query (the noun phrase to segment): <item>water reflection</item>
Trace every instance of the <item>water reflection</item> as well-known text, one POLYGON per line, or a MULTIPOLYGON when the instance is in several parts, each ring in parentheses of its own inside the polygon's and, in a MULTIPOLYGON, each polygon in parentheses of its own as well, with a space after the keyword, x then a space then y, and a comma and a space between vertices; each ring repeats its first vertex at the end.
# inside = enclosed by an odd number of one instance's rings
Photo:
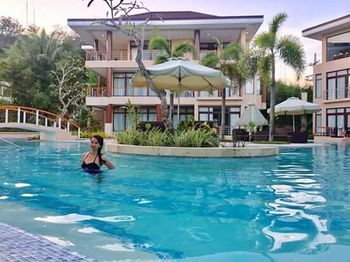
POLYGON ((300 246, 301 249, 316 249, 322 244, 331 244, 336 242, 335 238, 329 231, 329 224, 324 213, 316 211, 322 210, 326 207, 327 199, 323 194, 322 185, 319 181, 321 177, 314 171, 313 160, 310 156, 312 152, 304 152, 299 154, 296 152, 283 154, 290 160, 288 165, 280 165, 277 170, 273 171, 272 185, 269 186, 275 197, 272 202, 268 203, 268 215, 272 217, 270 224, 261 230, 264 234, 273 240, 272 251, 276 251, 282 248, 287 251, 290 248, 300 246))

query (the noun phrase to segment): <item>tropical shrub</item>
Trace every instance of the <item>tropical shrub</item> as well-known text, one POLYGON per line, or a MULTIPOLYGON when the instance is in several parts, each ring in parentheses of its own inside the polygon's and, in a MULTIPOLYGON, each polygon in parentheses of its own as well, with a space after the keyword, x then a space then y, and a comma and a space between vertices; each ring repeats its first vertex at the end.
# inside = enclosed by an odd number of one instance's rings
POLYGON ((84 130, 82 131, 81 132, 80 137, 83 138, 90 138, 95 135, 98 135, 104 138, 111 138, 111 136, 107 134, 106 133, 101 131, 93 132, 85 130, 84 130))
POLYGON ((219 144, 219 140, 216 136, 216 135, 215 131, 209 128, 203 128, 197 129, 194 127, 188 130, 179 131, 175 132, 172 136, 172 144, 177 147, 217 147, 219 144))
POLYGON ((150 128, 146 132, 142 133, 144 134, 143 138, 142 145, 151 146, 168 146, 170 141, 169 134, 157 128, 150 128))
POLYGON ((116 136, 117 142, 121 144, 140 145, 144 139, 143 137, 143 133, 136 129, 132 128, 129 128, 122 132, 119 132, 116 136))

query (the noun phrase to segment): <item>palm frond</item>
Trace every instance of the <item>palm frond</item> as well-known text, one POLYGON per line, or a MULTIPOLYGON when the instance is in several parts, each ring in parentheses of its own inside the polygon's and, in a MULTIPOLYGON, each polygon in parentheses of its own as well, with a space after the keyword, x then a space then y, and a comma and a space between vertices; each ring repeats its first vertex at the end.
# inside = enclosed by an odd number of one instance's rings
POLYGON ((229 44, 223 49, 223 59, 226 60, 234 60, 238 61, 243 50, 240 44, 233 42, 229 44))
POLYGON ((280 57, 283 61, 285 63, 294 69, 297 73, 299 75, 302 73, 305 68, 305 54, 303 49, 297 37, 289 35, 283 37, 278 41, 277 45, 277 49, 279 53, 280 57))
POLYGON ((187 53, 191 53, 194 59, 195 57, 196 59, 196 50, 194 46, 191 42, 187 41, 181 43, 176 46, 172 53, 173 56, 178 57, 184 56, 187 53))
POLYGON ((220 60, 216 53, 214 52, 207 52, 203 57, 200 62, 203 65, 212 68, 218 68, 220 60))
POLYGON ((153 36, 150 40, 148 44, 148 49, 151 50, 162 50, 166 52, 169 57, 171 56, 171 52, 170 48, 169 43, 164 37, 160 36, 153 36))
POLYGON ((156 57, 154 61, 154 64, 160 64, 168 61, 169 59, 170 58, 166 55, 160 55, 156 57))
POLYGON ((254 45, 264 50, 273 50, 275 46, 275 36, 269 32, 263 32, 256 36, 255 40, 254 41, 254 45))
POLYGON ((258 71, 258 63, 260 56, 261 55, 257 52, 253 50, 247 49, 249 50, 245 50, 237 62, 237 66, 238 68, 242 73, 245 77, 250 78, 254 77, 254 76, 258 71))
POLYGON ((260 76, 260 79, 266 83, 268 83, 270 79, 272 62, 272 58, 269 54, 268 56, 262 56, 259 58, 258 65, 258 72, 260 76))
POLYGON ((276 36, 277 32, 281 25, 285 22, 288 17, 287 13, 283 12, 282 12, 280 13, 279 13, 274 16, 272 21, 269 26, 269 32, 276 36))

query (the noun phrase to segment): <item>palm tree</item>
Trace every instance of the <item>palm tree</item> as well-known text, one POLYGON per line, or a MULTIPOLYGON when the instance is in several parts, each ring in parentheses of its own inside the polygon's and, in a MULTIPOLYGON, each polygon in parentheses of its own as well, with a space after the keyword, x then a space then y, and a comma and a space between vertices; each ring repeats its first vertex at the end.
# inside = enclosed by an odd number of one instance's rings
MULTIPOLYGON (((157 64, 163 63, 167 61, 172 57, 182 57, 186 54, 188 53, 192 54, 192 58, 196 58, 196 50, 194 46, 191 42, 187 41, 182 42, 177 45, 172 49, 171 48, 169 41, 165 38, 163 36, 155 35, 150 40, 148 44, 148 49, 151 50, 158 50, 162 52, 155 58, 154 63, 157 64)), ((170 98, 170 112, 169 117, 172 122, 173 120, 173 109, 174 95, 171 91, 170 98)))
POLYGON ((260 71, 265 75, 270 75, 271 79, 270 84, 270 118, 269 141, 273 141, 274 119, 274 109, 276 98, 276 80, 275 75, 276 59, 280 59, 287 65, 294 69, 299 77, 305 67, 305 56, 304 51, 298 39, 294 36, 288 35, 281 37, 277 36, 281 26, 286 20, 288 16, 286 13, 278 13, 273 19, 269 26, 269 30, 258 35, 255 40, 255 44, 260 50, 262 54, 259 65, 260 71))
MULTIPOLYGON (((218 48, 217 52, 207 52, 201 60, 201 64, 213 68, 219 69, 231 80, 231 84, 230 89, 234 88, 237 90, 241 90, 244 82, 247 78, 254 76, 255 72, 255 68, 250 66, 251 60, 250 54, 249 50, 244 50, 240 44, 233 42, 224 47, 222 42, 218 39, 214 37, 215 42, 216 41, 218 48)), ((224 138, 225 115, 226 97, 226 87, 222 91, 221 121, 220 130, 220 137, 222 141, 224 138)))

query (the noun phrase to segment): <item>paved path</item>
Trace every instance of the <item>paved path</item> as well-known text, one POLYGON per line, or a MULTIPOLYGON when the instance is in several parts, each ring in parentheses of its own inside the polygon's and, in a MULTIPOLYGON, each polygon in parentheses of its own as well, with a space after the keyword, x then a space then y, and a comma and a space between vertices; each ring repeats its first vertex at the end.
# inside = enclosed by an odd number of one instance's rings
POLYGON ((91 262, 96 260, 82 256, 77 253, 65 248, 52 243, 41 236, 35 235, 29 233, 6 224, 0 223, 0 262, 38 262, 45 261, 60 262, 64 261, 77 262, 81 262, 86 261, 91 262))

